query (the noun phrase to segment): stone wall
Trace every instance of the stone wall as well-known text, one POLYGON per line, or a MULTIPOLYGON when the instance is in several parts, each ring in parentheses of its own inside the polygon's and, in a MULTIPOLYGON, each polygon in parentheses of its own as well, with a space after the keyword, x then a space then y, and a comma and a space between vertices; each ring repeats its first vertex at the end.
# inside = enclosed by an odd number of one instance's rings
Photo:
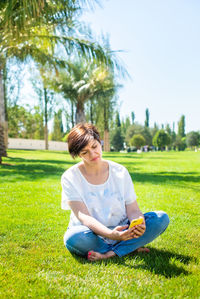
MULTIPOLYGON (((40 150, 44 150, 45 148, 45 141, 43 140, 28 139, 12 138, 8 138, 8 148, 11 149, 27 149, 40 150)), ((49 142, 49 150, 63 151, 67 151, 68 149, 68 145, 66 142, 50 141, 49 142)))

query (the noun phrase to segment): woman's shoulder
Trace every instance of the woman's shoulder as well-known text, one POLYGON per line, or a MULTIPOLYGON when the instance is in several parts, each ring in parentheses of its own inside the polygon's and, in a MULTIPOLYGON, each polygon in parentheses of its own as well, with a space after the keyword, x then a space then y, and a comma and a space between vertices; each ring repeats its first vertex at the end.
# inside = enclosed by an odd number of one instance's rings
POLYGON ((62 173, 61 180, 69 179, 68 180, 75 178, 73 177, 76 176, 78 172, 78 168, 80 163, 76 163, 76 164, 67 169, 63 174, 62 173))
POLYGON ((111 171, 114 172, 120 172, 118 173, 126 172, 127 170, 124 166, 120 164, 110 160, 106 160, 108 163, 111 171))

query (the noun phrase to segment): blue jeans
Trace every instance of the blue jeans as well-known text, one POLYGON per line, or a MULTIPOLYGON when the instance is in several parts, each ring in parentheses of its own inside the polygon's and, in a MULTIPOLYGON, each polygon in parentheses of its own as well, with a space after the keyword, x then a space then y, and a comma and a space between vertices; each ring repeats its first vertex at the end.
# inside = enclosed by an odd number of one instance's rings
POLYGON ((116 242, 115 244, 109 244, 103 239, 87 227, 82 225, 75 226, 67 230, 64 236, 64 243, 68 250, 73 253, 83 256, 87 256, 88 252, 91 250, 101 253, 105 253, 109 251, 114 251, 117 256, 121 257, 128 254, 145 245, 151 242, 161 234, 165 231, 169 223, 169 217, 165 212, 161 211, 157 211, 153 212, 149 212, 144 214, 145 219, 146 223, 146 230, 144 234, 140 237, 125 241, 116 242))

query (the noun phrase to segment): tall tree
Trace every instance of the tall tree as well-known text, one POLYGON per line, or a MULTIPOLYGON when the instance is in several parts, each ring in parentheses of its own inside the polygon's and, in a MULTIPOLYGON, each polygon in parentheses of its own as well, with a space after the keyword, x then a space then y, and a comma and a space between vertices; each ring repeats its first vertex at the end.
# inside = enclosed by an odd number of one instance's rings
POLYGON ((182 115, 178 123, 178 135, 181 137, 185 137, 185 117, 186 116, 182 115))
POLYGON ((8 133, 10 138, 21 138, 40 139, 44 139, 44 134, 43 115, 40 106, 35 106, 34 108, 29 106, 24 107, 16 104, 15 104, 11 106, 8 106, 8 111, 9 117, 8 121, 9 127, 8 133))
POLYGON ((121 126, 124 137, 126 134, 127 129, 131 126, 131 122, 129 117, 127 116, 126 115, 125 119, 122 119, 121 126))
POLYGON ((130 145, 134 146, 138 149, 139 149, 143 146, 145 145, 145 139, 141 134, 137 134, 133 136, 130 141, 130 145))
POLYGON ((119 112, 118 110, 116 113, 116 122, 115 120, 116 124, 116 127, 121 127, 121 124, 119 112))
POLYGON ((145 112, 146 117, 145 122, 145 127, 149 127, 149 109, 147 108, 145 112))
POLYGON ((35 78, 31 80, 32 85, 34 89, 38 96, 39 102, 40 108, 41 106, 42 113, 44 120, 44 133, 45 145, 45 149, 48 150, 48 122, 52 115, 52 111, 55 105, 54 93, 48 88, 48 79, 49 73, 45 68, 40 65, 39 68, 39 75, 35 76, 35 78))
POLYGON ((132 110, 131 115, 132 126, 134 124, 135 118, 135 114, 132 110))
POLYGON ((121 132, 121 128, 120 127, 116 127, 113 133, 111 140, 111 144, 113 147, 115 151, 119 151, 123 149, 124 139, 124 138, 121 132))
POLYGON ((190 131, 192 132, 189 132, 186 136, 186 142, 187 146, 191 147, 192 148, 193 146, 196 147, 200 145, 200 132, 190 131))
POLYGON ((144 137, 146 144, 147 145, 151 145, 152 143, 152 136, 150 132, 150 129, 147 127, 145 127, 137 123, 134 123, 136 124, 130 126, 127 130, 126 134, 126 138, 125 139, 128 144, 130 144, 130 139, 136 134, 140 134, 144 137))
POLYGON ((162 129, 158 131, 157 132, 154 137, 153 140, 153 145, 157 147, 162 150, 167 146, 170 144, 170 137, 167 132, 166 132, 162 129))
POLYGON ((54 122, 53 127, 52 138, 50 139, 57 141, 61 141, 64 133, 63 130, 62 115, 62 111, 60 108, 54 115, 54 122))

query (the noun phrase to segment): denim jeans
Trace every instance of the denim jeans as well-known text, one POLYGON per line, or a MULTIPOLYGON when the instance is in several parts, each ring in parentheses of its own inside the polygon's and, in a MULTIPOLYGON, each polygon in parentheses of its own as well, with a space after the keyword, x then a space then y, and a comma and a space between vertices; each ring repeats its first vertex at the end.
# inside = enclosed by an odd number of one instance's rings
POLYGON ((149 212, 144 214, 145 219, 146 223, 146 230, 144 234, 140 237, 125 241, 116 242, 115 244, 109 244, 101 237, 97 235, 91 230, 87 226, 81 225, 75 226, 67 230, 64 236, 64 243, 68 250, 73 253, 83 256, 87 256, 87 253, 91 250, 101 253, 105 253, 109 251, 114 251, 117 256, 121 257, 128 254, 145 245, 151 242, 161 234, 165 231, 169 223, 169 217, 165 212, 161 211, 157 211, 153 212, 149 212))

